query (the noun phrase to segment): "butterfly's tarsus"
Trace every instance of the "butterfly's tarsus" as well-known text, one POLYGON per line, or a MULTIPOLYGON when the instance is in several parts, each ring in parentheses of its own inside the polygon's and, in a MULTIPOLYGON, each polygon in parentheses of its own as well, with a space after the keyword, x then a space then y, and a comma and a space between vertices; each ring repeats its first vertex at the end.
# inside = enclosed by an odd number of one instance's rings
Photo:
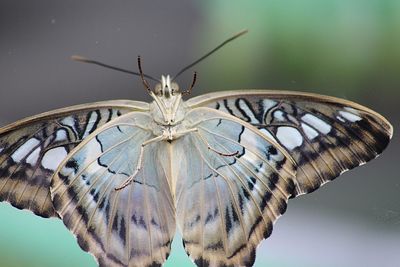
POLYGON ((231 157, 237 156, 239 153, 239 151, 237 151, 233 153, 224 153, 219 151, 208 145, 208 149, 222 156, 231 157))
POLYGON ((239 151, 234 152, 232 153, 228 153, 222 152, 212 147, 201 134, 197 131, 197 133, 201 140, 206 144, 208 149, 222 156, 231 157, 237 156, 239 153, 239 151))
POLYGON ((123 189, 129 185, 133 182, 134 178, 138 173, 142 167, 142 161, 144 149, 144 146, 141 146, 140 156, 138 162, 138 166, 136 168, 134 173, 121 184, 117 187, 116 186, 115 191, 118 191, 123 189))
POLYGON ((137 166, 134 173, 130 176, 121 184, 118 187, 114 188, 116 192, 123 189, 132 183, 134 179, 142 167, 142 163, 143 159, 144 151, 145 146, 151 143, 160 141, 165 139, 166 138, 162 135, 157 137, 156 137, 146 141, 147 142, 142 143, 141 147, 140 148, 140 153, 138 161, 137 166))

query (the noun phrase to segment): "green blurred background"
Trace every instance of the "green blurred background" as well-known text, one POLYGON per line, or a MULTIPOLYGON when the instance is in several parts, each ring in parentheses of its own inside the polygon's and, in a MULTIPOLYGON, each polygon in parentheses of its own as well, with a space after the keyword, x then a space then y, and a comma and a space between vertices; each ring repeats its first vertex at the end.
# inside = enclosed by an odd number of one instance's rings
MULTIPOLYGON (((315 92, 349 99, 370 107, 386 116, 394 124, 395 132, 392 142, 382 156, 364 166, 344 174, 341 178, 311 194, 290 201, 287 213, 276 223, 273 235, 259 247, 255 266, 362 267, 375 266, 400 267, 400 181, 398 168, 400 145, 397 130, 400 120, 400 1, 396 0, 286 0, 220 1, 216 0, 190 1, 114 1, 98 0, 82 1, 40 0, 34 1, 0 0, 0 124, 4 125, 23 117, 56 108, 80 103, 123 98, 149 101, 138 78, 111 71, 69 61, 69 56, 79 54, 123 67, 136 70, 136 55, 141 54, 145 72, 156 77, 162 74, 173 74, 235 32, 247 27, 250 32, 194 68, 200 74, 194 95, 217 90, 252 88, 269 88, 315 92)), ((57 219, 42 219, 1 202, 0 207, 0 267, 96 266, 94 258, 80 250, 74 238, 57 219)), ((173 251, 165 266, 194 266, 184 252, 178 236, 173 243, 173 251)), ((178 78, 182 88, 190 84, 191 72, 178 78)))

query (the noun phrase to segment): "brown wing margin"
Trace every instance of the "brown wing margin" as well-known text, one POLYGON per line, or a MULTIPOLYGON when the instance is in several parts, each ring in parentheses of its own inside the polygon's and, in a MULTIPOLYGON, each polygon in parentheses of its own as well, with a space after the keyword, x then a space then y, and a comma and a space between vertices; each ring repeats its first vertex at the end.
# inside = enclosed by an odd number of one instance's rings
POLYGON ((147 103, 123 100, 107 101, 81 105, 51 111, 24 119, 11 124, 0 129, 0 201, 6 201, 17 208, 30 210, 37 215, 44 217, 58 217, 51 202, 49 186, 53 175, 58 165, 74 147, 78 145, 83 139, 97 128, 119 116, 128 112, 148 109, 147 103))
POLYGON ((187 104, 192 108, 204 106, 217 109, 239 118, 257 127, 263 132, 277 141, 281 146, 285 147, 296 163, 298 167, 296 178, 296 189, 293 197, 314 191, 327 182, 334 179, 344 172, 360 165, 377 157, 387 146, 393 134, 393 127, 383 116, 372 110, 356 103, 346 100, 328 96, 308 93, 273 90, 250 90, 246 91, 233 91, 212 93, 199 96, 188 100, 187 104))

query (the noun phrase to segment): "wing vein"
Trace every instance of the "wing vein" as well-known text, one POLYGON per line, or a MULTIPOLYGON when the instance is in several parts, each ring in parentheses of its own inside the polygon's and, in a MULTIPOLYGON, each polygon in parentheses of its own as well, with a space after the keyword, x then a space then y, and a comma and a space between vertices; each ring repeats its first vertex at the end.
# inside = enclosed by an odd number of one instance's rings
MULTIPOLYGON (((87 189, 82 195, 83 196, 87 195, 93 188, 99 179, 101 179, 106 172, 107 170, 105 167, 100 174, 96 175, 96 177, 92 178, 91 179, 91 184, 87 189)), ((110 164, 110 167, 121 158, 122 152, 122 150, 113 160, 110 164)), ((84 197, 82 197, 77 201, 78 202, 74 205, 78 207, 84 199, 84 197)), ((66 209, 67 205, 71 205, 71 201, 69 201, 66 206, 64 206, 60 213, 64 213, 66 209)), ((81 221, 82 216, 81 214, 80 218, 73 228, 71 228, 73 231, 78 230, 74 228, 79 224, 77 223, 81 221)), ((79 188, 79 192, 81 188, 85 185, 81 185, 79 188)), ((74 185, 71 182, 70 186, 74 185)), ((102 185, 101 183, 100 186, 102 185)))
MULTIPOLYGON (((223 230, 225 225, 225 221, 222 213, 224 212, 222 208, 221 201, 219 186, 217 185, 214 174, 212 177, 213 183, 214 181, 215 188, 217 192, 217 200, 220 217, 221 229, 222 236, 222 240, 224 252, 226 255, 227 251, 227 242, 228 244, 227 237, 227 233, 223 230)), ((194 144, 204 162, 206 161, 199 147, 194 143, 194 144)))
MULTIPOLYGON (((146 183, 146 176, 143 172, 143 177, 144 195, 144 200, 145 214, 147 222, 146 223, 148 227, 149 237, 149 246, 150 258, 153 263, 153 252, 152 235, 152 231, 151 227, 149 211, 148 204, 148 189, 146 183)), ((144 154, 144 149, 143 151, 143 156, 144 154)))
MULTIPOLYGON (((229 179, 223 175, 222 175, 213 168, 207 160, 207 165, 222 177, 225 181, 229 188, 230 194, 234 202, 234 207, 236 211, 236 212, 239 216, 240 224, 243 232, 244 242, 245 244, 247 240, 246 237, 246 232, 244 226, 244 224, 241 211, 238 206, 237 201, 233 193, 232 187, 229 179)), ((232 171, 236 176, 236 174, 232 166, 228 164, 224 158, 225 157, 218 157, 218 159, 219 159, 229 167, 232 171)), ((201 137, 200 139, 207 147, 207 143, 205 141, 204 137, 201 137)), ((196 132, 196 134, 201 136, 202 135, 198 132, 196 132)), ((217 144, 221 146, 218 142, 214 142, 217 144)), ((216 141, 215 139, 214 137, 214 141, 216 141)), ((238 176, 237 177, 240 179, 238 176)))
MULTIPOLYGON (((241 158, 237 158, 237 162, 238 160, 257 180, 261 182, 261 183, 265 188, 267 190, 271 193, 272 197, 277 201, 280 201, 277 197, 274 192, 272 192, 268 185, 250 168, 245 163, 245 161, 241 158)), ((267 222, 266 222, 262 212, 258 204, 254 198, 250 189, 249 188, 240 177, 236 172, 234 172, 236 176, 239 180, 244 188, 248 193, 257 209, 264 222, 265 226, 268 227, 267 222)), ((269 204, 267 204, 267 206, 270 211, 276 218, 280 216, 271 208, 269 204)), ((256 188, 258 194, 262 197, 262 193, 258 187, 254 187, 256 188)), ((226 149, 225 147, 221 145, 222 147, 226 149)))
MULTIPOLYGON (((92 159, 87 163, 85 167, 80 170, 79 171, 79 172, 74 175, 70 182, 71 184, 75 182, 75 180, 79 178, 83 172, 87 170, 92 164, 98 160, 98 159, 106 154, 119 146, 124 144, 129 141, 135 137, 133 134, 132 136, 131 136, 108 148, 101 153, 97 156, 92 159)), ((63 186, 62 185, 62 183, 61 183, 54 187, 53 191, 58 191, 59 187, 63 186)), ((60 196, 63 196, 67 189, 66 187, 63 192, 60 192, 60 196)))
MULTIPOLYGON (((258 157, 273 170, 283 179, 287 182, 288 182, 285 177, 281 175, 280 171, 279 171, 267 161, 263 158, 263 156, 253 151, 252 150, 250 147, 245 147, 247 151, 248 150, 258 157)), ((214 135, 229 141, 242 147, 244 147, 241 143, 232 139, 227 138, 227 137, 217 133, 215 133, 206 129, 203 127, 196 127, 200 129, 201 129, 206 132, 207 132, 212 135, 214 135)), ((285 169, 283 169, 286 173, 289 176, 293 176, 290 172, 285 169)))
POLYGON ((115 217, 117 210, 116 208, 119 202, 119 198, 121 191, 119 190, 112 190, 113 194, 114 192, 111 202, 112 200, 111 216, 109 216, 109 221, 107 226, 106 241, 106 251, 108 251, 110 247, 111 236, 112 234, 112 229, 115 217))
POLYGON ((129 187, 128 197, 128 201, 127 205, 128 205, 127 213, 128 215, 126 221, 125 219, 126 227, 127 231, 125 235, 126 241, 126 249, 125 253, 127 258, 127 266, 129 266, 130 265, 131 251, 130 228, 132 215, 133 203, 131 203, 132 196, 134 187, 136 183, 131 183, 129 187))

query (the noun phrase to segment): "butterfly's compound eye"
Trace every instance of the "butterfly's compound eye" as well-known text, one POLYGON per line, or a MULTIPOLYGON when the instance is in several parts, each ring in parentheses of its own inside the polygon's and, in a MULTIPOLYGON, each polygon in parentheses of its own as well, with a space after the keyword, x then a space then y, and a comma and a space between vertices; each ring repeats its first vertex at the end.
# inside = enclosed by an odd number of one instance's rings
POLYGON ((162 85, 159 83, 155 85, 154 92, 157 96, 161 96, 162 94, 162 85))
POLYGON ((179 93, 179 85, 177 83, 173 82, 171 84, 171 90, 173 95, 179 93))

